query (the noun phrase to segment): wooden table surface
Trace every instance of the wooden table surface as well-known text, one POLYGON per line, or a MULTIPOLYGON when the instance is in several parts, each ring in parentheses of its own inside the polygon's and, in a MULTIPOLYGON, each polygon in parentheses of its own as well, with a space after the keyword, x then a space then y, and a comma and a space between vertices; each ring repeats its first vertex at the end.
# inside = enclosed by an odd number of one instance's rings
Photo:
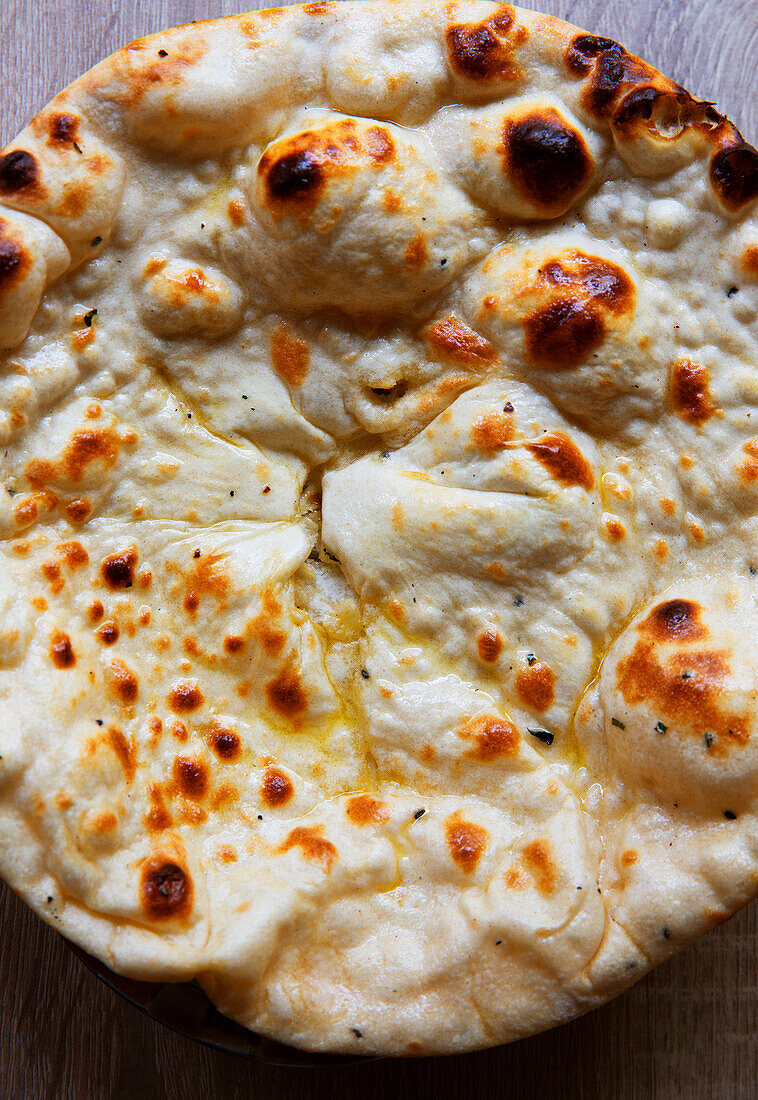
MULTIPOLYGON (((456 1058, 409 1061, 392 1060, 316 1070, 273 1068, 204 1048, 148 1020, 87 972, 56 933, 46 927, 6 888, 0 884, 1 955, 0 1097, 4 1100, 64 1100, 182 1098, 349 1098, 485 1097, 502 1099, 538 1097, 616 1100, 748 1098, 758 1097, 758 990, 755 947, 758 919, 756 905, 659 969, 617 1001, 572 1024, 506 1048, 456 1058)), ((543 0, 542 9, 619 40, 702 97, 715 100, 750 140, 758 141, 758 0, 543 0)), ((135 38, 181 22, 244 10, 252 5, 238 0, 0 0, 0 144, 10 138, 62 86, 118 47, 135 38)))

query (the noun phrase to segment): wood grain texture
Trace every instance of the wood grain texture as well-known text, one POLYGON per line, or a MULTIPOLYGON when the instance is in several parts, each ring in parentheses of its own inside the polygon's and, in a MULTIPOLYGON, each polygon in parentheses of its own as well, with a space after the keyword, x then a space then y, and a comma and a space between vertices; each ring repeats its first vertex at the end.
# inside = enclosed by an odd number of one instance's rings
MULTIPOLYGON (((758 1094, 756 943, 758 908, 754 907, 657 970, 619 1000, 570 1025, 506 1048, 462 1057, 411 1062, 392 1060, 321 1070, 276 1069, 205 1049, 147 1020, 85 970, 57 934, 40 923, 10 891, 0 885, 0 1010, 0 1097, 16 1100, 88 1100, 92 1098, 188 1100, 297 1097, 306 1100, 443 1097, 596 1100, 697 1100, 753 1098, 758 1094)), ((715 100, 753 142, 758 138, 758 0, 544 0, 538 7, 620 41, 701 96, 715 100)), ((174 24, 262 5, 219 0, 0 0, 0 143, 10 138, 62 86, 126 41, 174 24)))

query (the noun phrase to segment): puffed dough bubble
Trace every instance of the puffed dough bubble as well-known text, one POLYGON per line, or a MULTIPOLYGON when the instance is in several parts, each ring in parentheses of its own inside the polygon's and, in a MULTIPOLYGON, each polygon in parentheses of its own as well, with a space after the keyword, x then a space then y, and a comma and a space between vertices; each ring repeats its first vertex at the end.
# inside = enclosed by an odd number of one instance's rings
POLYGON ((672 199, 656 199, 648 204, 645 222, 648 238, 654 247, 665 249, 673 248, 681 241, 691 225, 693 217, 689 210, 682 203, 672 199))
POLYGON ((465 290, 472 325, 493 344, 514 371, 518 371, 572 417, 600 433, 618 429, 638 417, 648 417, 658 406, 663 388, 664 371, 648 349, 654 340, 661 346, 657 287, 640 277, 626 258, 578 234, 561 232, 543 238, 535 248, 504 245, 474 271, 465 290))
POLYGON ((447 79, 447 70, 442 45, 429 31, 431 24, 429 13, 420 7, 413 6, 407 9, 399 8, 381 14, 375 10, 369 18, 365 10, 339 12, 343 23, 341 35, 335 36, 326 77, 330 101, 340 110, 367 116, 381 115, 407 125, 421 121, 435 110, 447 79))
POLYGON ((550 96, 529 96, 479 109, 453 108, 440 112, 434 122, 433 139, 436 147, 445 149, 452 175, 472 197, 501 214, 521 219, 547 219, 563 215, 588 188, 594 178, 601 142, 571 114, 563 103, 550 96))
POLYGON ((484 242, 476 237, 477 221, 483 220, 464 196, 433 167, 433 153, 419 137, 413 137, 391 124, 308 111, 301 119, 302 126, 268 146, 248 180, 248 192, 255 219, 251 228, 254 268, 290 306, 305 308, 333 305, 354 312, 385 310, 427 298, 450 282, 470 258, 484 251, 484 242))
POLYGON ((108 239, 121 204, 126 175, 123 159, 97 137, 78 110, 68 103, 64 93, 32 120, 26 128, 0 155, 0 201, 6 206, 34 216, 47 223, 66 245, 73 267, 97 254, 102 244, 108 239))
POLYGON ((158 253, 150 257, 143 266, 140 293, 140 313, 145 324, 157 335, 165 337, 198 336, 217 338, 231 331, 240 321, 244 304, 241 289, 216 268, 182 259, 168 260, 158 253))
POLYGON ((620 102, 611 119, 611 129, 617 153, 634 176, 661 177, 671 174, 690 162, 708 148, 708 134, 720 127, 723 121, 708 103, 696 101, 685 91, 651 86, 633 88, 620 102))
POLYGON ((0 347, 15 347, 24 340, 46 286, 65 271, 70 261, 69 251, 59 237, 41 221, 19 212, 13 212, 0 208, 0 347))
POLYGON ((522 51, 529 37, 529 31, 523 20, 524 13, 509 4, 483 5, 465 0, 461 3, 449 3, 444 7, 448 22, 444 32, 448 63, 457 91, 468 99, 491 95, 497 91, 502 92, 518 84, 524 76, 522 51))
POLYGON ((753 649, 744 640, 758 636, 758 604, 754 582, 732 576, 673 586, 643 608, 609 651, 601 672, 600 695, 609 752, 618 775, 629 787, 651 789, 663 802, 706 813, 739 811, 758 792, 758 667, 753 649))

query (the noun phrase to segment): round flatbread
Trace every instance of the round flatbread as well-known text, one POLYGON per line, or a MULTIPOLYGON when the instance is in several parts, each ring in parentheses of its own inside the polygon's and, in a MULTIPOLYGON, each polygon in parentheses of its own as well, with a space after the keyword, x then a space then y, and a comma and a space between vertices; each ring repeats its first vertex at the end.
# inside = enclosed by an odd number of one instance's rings
POLYGON ((615 995, 656 963, 731 915, 758 890, 758 220, 758 154, 724 117, 612 41, 508 4, 313 4, 193 24, 135 42, 74 82, 0 152, 0 526, 0 872, 44 919, 122 974, 152 980, 198 979, 221 1010, 253 1029, 313 1050, 386 1053, 454 1052, 505 1042, 567 1020, 615 995))

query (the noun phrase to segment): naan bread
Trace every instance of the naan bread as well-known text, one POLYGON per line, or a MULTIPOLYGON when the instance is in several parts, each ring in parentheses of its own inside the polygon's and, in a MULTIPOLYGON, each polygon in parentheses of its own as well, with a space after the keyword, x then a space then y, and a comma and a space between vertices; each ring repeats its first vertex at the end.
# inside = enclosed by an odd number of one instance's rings
POLYGON ((133 43, 64 90, 0 155, 0 431, 3 446, 0 565, 0 871, 41 917, 121 973, 150 980, 198 979, 221 1010, 255 1030, 313 1050, 389 1053, 456 1052, 514 1039, 572 1018, 621 991, 658 961, 728 917, 758 891, 758 154, 725 118, 613 42, 507 4, 313 4, 186 26, 133 43))

